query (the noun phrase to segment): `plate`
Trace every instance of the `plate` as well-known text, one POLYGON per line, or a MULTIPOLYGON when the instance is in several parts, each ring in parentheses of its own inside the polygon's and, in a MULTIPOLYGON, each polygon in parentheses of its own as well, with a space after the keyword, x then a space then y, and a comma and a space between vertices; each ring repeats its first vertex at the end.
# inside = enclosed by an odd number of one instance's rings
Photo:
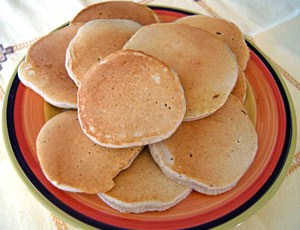
MULTIPOLYGON (((94 227, 101 228, 137 228, 141 229, 166 228, 188 228, 195 227, 199 228, 226 227, 236 225, 257 211, 277 190, 287 172, 294 153, 296 136, 295 114, 289 93, 281 78, 261 51, 249 41, 247 41, 250 51, 250 59, 245 73, 248 81, 248 90, 245 104, 250 115, 256 126, 259 146, 255 160, 249 169, 236 186, 230 191, 218 196, 208 196, 194 192, 179 204, 165 212, 148 212, 140 214, 128 214, 115 211, 104 203, 95 195, 88 195, 65 192, 55 188, 44 176, 37 160, 35 143, 38 132, 46 121, 61 110, 47 104, 42 98, 19 82, 17 71, 13 75, 4 101, 2 118, 4 142, 11 160, 16 170, 38 200, 61 219, 77 227, 84 228, 94 227)), ((178 18, 195 13, 173 8, 167 8, 159 6, 151 6, 164 22, 170 22, 178 18)))

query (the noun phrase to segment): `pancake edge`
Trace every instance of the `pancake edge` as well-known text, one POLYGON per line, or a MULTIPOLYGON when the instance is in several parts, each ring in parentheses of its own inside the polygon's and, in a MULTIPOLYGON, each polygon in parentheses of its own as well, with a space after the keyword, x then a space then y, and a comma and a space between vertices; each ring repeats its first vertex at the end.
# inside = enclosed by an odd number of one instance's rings
POLYGON ((74 103, 60 102, 56 101, 52 99, 41 90, 29 81, 26 81, 23 77, 21 73, 20 75, 20 69, 23 64, 31 65, 25 61, 24 61, 19 65, 18 70, 18 75, 20 80, 24 85, 32 90, 39 95, 47 102, 50 104, 60 108, 69 109, 77 109, 77 103, 73 104, 74 103))
MULTIPOLYGON (((164 174, 171 179, 172 179, 183 185, 189 186, 195 190, 195 191, 208 195, 218 195, 228 191, 234 187, 242 177, 244 173, 237 178, 236 180, 229 184, 225 186, 219 187, 211 186, 188 177, 184 174, 181 174, 173 170, 164 163, 160 156, 161 155, 156 153, 158 152, 157 148, 160 148, 165 154, 167 150, 167 154, 171 155, 168 151, 166 147, 161 143, 156 143, 158 144, 149 145, 150 152, 154 160, 159 166, 164 174)), ((250 166, 254 159, 256 154, 254 154, 254 156, 251 162, 245 171, 246 172, 250 166)))
MULTIPOLYGON (((75 20, 79 17, 80 13, 85 12, 83 11, 89 10, 89 8, 95 7, 95 6, 100 4, 107 3, 107 1, 103 2, 98 2, 87 6, 79 11, 75 16, 70 22, 70 24, 81 23, 83 23, 79 21, 79 22, 75 20)), ((153 10, 147 5, 144 4, 139 4, 145 7, 144 8, 144 9, 151 13, 153 17, 156 22, 153 23, 160 23, 160 19, 157 13, 153 10)), ((125 1, 111 1, 114 2, 127 2, 125 1)), ((134 3, 138 4, 140 3, 135 2, 131 2, 134 3)), ((134 21, 138 23, 140 22, 134 21)), ((130 18, 129 20, 131 20, 130 18)))
POLYGON ((188 187, 185 190, 181 195, 176 197, 175 199, 169 202, 163 203, 165 202, 155 201, 138 202, 132 203, 127 203, 114 198, 106 194, 102 193, 103 194, 98 194, 98 197, 105 203, 111 207, 119 211, 124 213, 128 212, 133 213, 140 213, 150 211, 163 211, 170 208, 174 206, 183 200, 191 193, 192 189, 188 187))

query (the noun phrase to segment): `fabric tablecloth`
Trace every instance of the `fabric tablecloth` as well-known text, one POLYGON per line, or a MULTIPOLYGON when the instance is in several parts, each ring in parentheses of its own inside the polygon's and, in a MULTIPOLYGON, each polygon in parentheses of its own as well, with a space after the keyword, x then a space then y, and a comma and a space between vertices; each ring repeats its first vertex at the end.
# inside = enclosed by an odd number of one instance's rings
MULTIPOLYGON (((300 34, 300 0, 285 1, 273 0, 207 0, 195 2, 191 0, 153 0, 149 4, 173 6, 215 16, 225 18, 235 23, 243 32, 251 37, 259 48, 271 58, 282 75, 287 85, 293 100, 296 113, 298 134, 300 132, 300 48, 298 41, 300 34)), ((5 47, 29 41, 44 35, 71 19, 76 13, 86 6, 99 1, 87 0, 46 1, 20 0, 9 1, 5 0, 0 0, 0 43, 5 47)), ((42 206, 30 193, 17 175, 8 159, 1 143, 0 160, 0 229, 74 229, 57 218, 42 206)), ((284 180, 280 188, 267 204, 251 217, 235 227, 239 229, 300 229, 300 142, 297 141, 294 159, 288 175, 284 180)), ((1 64, 3 68, 0 72, 0 84, 4 92, 15 67, 27 51, 22 49, 14 53, 7 55, 8 60, 1 64)), ((0 88, 0 101, 2 97, 0 88)))

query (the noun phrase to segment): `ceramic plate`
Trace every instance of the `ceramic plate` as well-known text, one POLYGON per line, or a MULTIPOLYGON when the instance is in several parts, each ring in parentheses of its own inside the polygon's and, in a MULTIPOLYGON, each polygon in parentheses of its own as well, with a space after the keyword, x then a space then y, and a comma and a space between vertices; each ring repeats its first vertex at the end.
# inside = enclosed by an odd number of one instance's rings
MULTIPOLYGON (((250 59, 245 73, 248 81, 248 89, 246 103, 247 110, 256 126, 258 137, 259 147, 255 160, 247 172, 234 189, 221 195, 215 196, 208 196, 193 192, 182 202, 169 210, 162 212, 148 212, 141 214, 125 214, 114 210, 105 204, 95 195, 88 195, 65 192, 57 189, 49 183, 43 174, 37 159, 35 143, 38 132, 46 121, 61 110, 49 105, 38 95, 20 83, 17 72, 12 78, 4 102, 4 108, 2 117, 4 138, 7 150, 16 169, 37 199, 61 219, 78 227, 85 228, 89 227, 106 228, 110 227, 151 229, 156 228, 185 228, 196 227, 200 228, 225 227, 237 224, 253 213, 267 201, 277 189, 286 174, 293 155, 295 143, 295 117, 292 104, 286 88, 282 80, 265 57, 255 46, 247 41, 250 51, 250 59)), ((181 10, 161 7, 152 7, 164 22, 169 22, 194 13, 181 10)))

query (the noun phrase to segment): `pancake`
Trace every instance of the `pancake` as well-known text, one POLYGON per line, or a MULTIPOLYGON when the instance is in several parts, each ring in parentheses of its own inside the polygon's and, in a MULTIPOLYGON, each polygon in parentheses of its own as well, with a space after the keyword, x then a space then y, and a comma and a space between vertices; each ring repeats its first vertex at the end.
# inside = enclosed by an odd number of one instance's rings
POLYGON ((245 70, 247 63, 249 59, 249 50, 245 42, 244 36, 238 27, 233 23, 223 19, 219 18, 215 18, 207 16, 196 15, 192 16, 183 17, 177 20, 176 23, 180 23, 185 24, 199 28, 207 31, 213 35, 219 38, 225 42, 236 56, 239 67, 241 71, 245 70))
POLYGON ((203 119, 191 122, 184 122, 172 137, 162 142, 150 145, 151 154, 162 170, 167 176, 183 184, 190 186, 198 192, 210 195, 216 195, 227 191, 234 187, 247 170, 254 158, 256 153, 258 144, 256 131, 243 106, 235 96, 230 95, 226 103, 222 108, 212 115, 203 119))
POLYGON ((75 25, 68 26, 47 35, 39 40, 30 47, 27 53, 25 61, 20 64, 18 71, 19 78, 23 84, 30 88, 43 97, 45 101, 55 106, 63 108, 76 108, 77 106, 76 101, 78 88, 69 76, 65 68, 66 49, 69 43, 76 33, 80 26, 80 24, 73 24, 75 25))
POLYGON ((80 11, 74 18, 71 22, 71 24, 78 22, 87 22, 96 19, 127 19, 135 21, 142 25, 146 25, 159 22, 158 15, 157 17, 156 13, 146 6, 141 4, 136 3, 127 1, 112 1, 108 2, 103 2, 91 5, 80 11))
POLYGON ((89 193, 94 194, 106 192, 114 186, 113 178, 122 170, 128 167, 141 150, 141 147, 125 149, 114 149, 104 148, 94 143, 83 133, 78 121, 77 111, 69 110, 58 115, 49 120, 42 128, 38 135, 36 143, 38 160, 45 175, 52 184, 60 189, 68 191, 89 193))
POLYGON ((121 49, 128 40, 142 25, 130 20, 120 19, 97 19, 89 22, 85 24, 79 29, 77 34, 72 40, 69 45, 67 50, 66 61, 66 68, 70 76, 78 86, 79 86, 87 71, 95 62, 99 61, 109 54, 113 52, 121 49))
POLYGON ((244 72, 240 71, 239 71, 236 85, 235 86, 231 93, 232 94, 238 98, 241 103, 244 103, 246 97, 247 87, 246 78, 244 72))
POLYGON ((243 72, 246 68, 249 57, 249 50, 246 44, 242 33, 237 26, 230 22, 226 20, 218 18, 214 18, 207 16, 198 15, 194 16, 190 16, 181 18, 176 21, 176 23, 180 23, 189 25, 194 27, 203 29, 224 41, 230 48, 235 55, 240 69, 237 82, 232 94, 238 97, 242 103, 244 102, 246 95, 246 80, 243 72))
POLYGON ((97 63, 92 66, 80 86, 78 93, 78 102, 79 120, 84 131, 94 142, 106 147, 119 148, 144 145, 157 142, 167 138, 174 133, 182 121, 185 111, 186 105, 183 90, 178 77, 169 67, 155 58, 137 51, 125 50, 127 51, 117 51, 103 59, 101 63, 97 63))
POLYGON ((139 213, 149 211, 163 211, 175 205, 188 196, 191 190, 188 186, 181 185, 165 176, 150 155, 148 148, 145 148, 134 161, 130 167, 119 174, 115 179, 115 187, 111 190, 98 196, 106 203, 113 208, 123 212, 128 212, 139 213))
POLYGON ((236 84, 238 69, 235 57, 225 43, 203 30, 186 25, 171 23, 162 23, 142 27, 126 44, 123 49, 140 50, 157 58, 164 62, 176 71, 184 89, 187 106, 184 120, 188 121, 200 119, 213 113, 221 107, 226 101, 228 96, 236 84))

